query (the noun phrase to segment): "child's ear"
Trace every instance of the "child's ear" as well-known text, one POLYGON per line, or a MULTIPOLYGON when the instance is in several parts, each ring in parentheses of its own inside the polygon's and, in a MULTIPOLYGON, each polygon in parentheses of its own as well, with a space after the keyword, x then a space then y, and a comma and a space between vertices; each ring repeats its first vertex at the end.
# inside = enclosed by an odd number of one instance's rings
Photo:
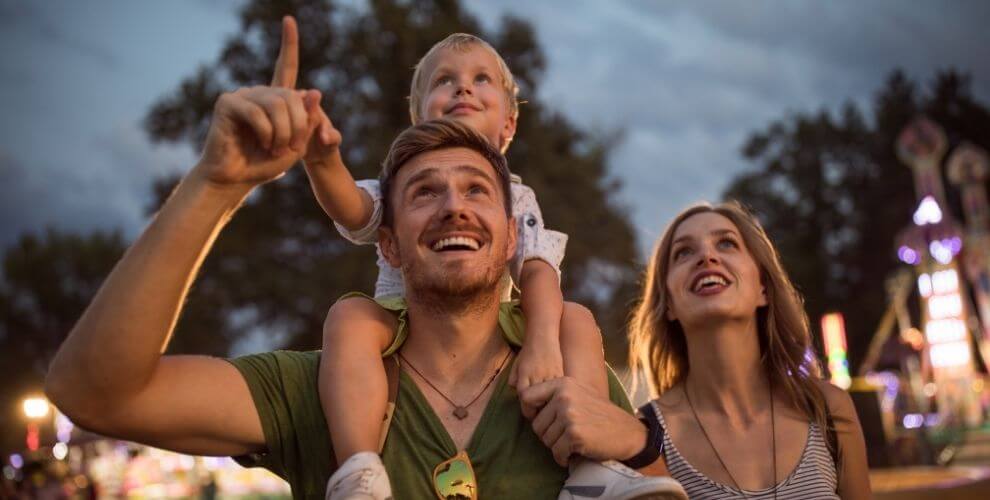
POLYGON ((510 115, 506 120, 501 133, 501 144, 504 145, 509 144, 513 139, 516 132, 517 126, 517 116, 510 115))
POLYGON ((379 247, 385 260, 393 267, 397 268, 401 268, 401 261, 395 236, 391 228, 384 226, 380 226, 378 231, 379 239, 379 247))

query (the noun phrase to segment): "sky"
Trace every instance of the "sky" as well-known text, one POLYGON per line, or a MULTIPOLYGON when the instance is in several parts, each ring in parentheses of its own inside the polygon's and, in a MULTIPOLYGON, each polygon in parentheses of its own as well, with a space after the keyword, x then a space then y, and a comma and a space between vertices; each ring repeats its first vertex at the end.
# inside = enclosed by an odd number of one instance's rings
MULTIPOLYGON (((669 220, 684 206, 699 200, 716 200, 735 174, 753 167, 740 156, 741 147, 748 135, 792 114, 834 110, 849 100, 869 111, 871 99, 892 69, 901 67, 911 79, 927 84, 938 69, 957 68, 972 75, 976 97, 990 103, 990 58, 986 58, 990 3, 974 1, 921 2, 833 0, 827 1, 693 1, 687 2, 559 0, 463 1, 489 27, 494 27, 507 12, 532 21, 548 62, 539 98, 586 130, 601 133, 622 129, 624 137, 609 160, 611 173, 625 185, 612 199, 629 210, 644 255, 669 220)), ((6 247, 24 233, 51 227, 82 232, 118 228, 132 238, 145 226, 153 178, 166 173, 187 171, 196 159, 188 145, 151 145, 140 123, 153 103, 170 93, 199 66, 215 63, 226 40, 239 32, 238 9, 243 0, 175 0, 168 2, 85 1, 0 1, 0 109, 0 246, 6 247)))

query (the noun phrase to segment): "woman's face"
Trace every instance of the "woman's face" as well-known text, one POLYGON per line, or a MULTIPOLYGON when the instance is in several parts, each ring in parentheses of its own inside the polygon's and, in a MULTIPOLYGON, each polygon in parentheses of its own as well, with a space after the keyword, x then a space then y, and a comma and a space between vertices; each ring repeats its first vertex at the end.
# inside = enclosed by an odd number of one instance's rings
POLYGON ((668 274, 665 282, 669 297, 667 319, 679 321, 685 327, 729 320, 755 319, 757 308, 767 304, 765 293, 758 266, 747 248, 738 229, 731 220, 715 212, 703 212, 688 217, 676 228, 668 261, 668 274))

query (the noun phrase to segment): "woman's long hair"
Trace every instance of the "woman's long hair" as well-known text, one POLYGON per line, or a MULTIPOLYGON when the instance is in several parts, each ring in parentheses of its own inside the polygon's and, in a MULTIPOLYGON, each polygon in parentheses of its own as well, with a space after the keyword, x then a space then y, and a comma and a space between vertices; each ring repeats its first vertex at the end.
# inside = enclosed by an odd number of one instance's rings
POLYGON ((762 283, 766 291, 767 305, 757 308, 757 325, 762 364, 774 387, 783 388, 793 406, 803 412, 822 429, 826 429, 826 404, 820 387, 821 367, 812 349, 808 318, 803 308, 803 300, 784 271, 777 252, 756 218, 738 202, 732 201, 716 205, 701 204, 690 207, 675 217, 657 243, 646 270, 642 296, 630 323, 630 363, 637 381, 645 374, 653 397, 663 393, 685 378, 690 369, 684 330, 679 322, 669 320, 665 314, 670 304, 670 297, 666 286, 673 237, 680 224, 693 215, 712 212, 723 216, 734 223, 759 269, 762 283))

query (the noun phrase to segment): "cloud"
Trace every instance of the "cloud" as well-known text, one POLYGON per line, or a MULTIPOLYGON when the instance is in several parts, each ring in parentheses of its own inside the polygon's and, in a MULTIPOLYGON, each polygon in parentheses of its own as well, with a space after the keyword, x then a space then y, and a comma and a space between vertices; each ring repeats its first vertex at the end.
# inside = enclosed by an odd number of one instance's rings
POLYGON ((976 95, 990 99, 990 61, 972 47, 984 47, 990 39, 983 26, 990 15, 990 4, 975 2, 952 3, 952 9, 937 3, 908 5, 901 2, 797 2, 781 0, 762 2, 541 2, 513 0, 495 5, 474 0, 467 3, 491 29, 502 14, 513 13, 532 21, 549 64, 539 91, 542 98, 587 130, 616 127, 626 130, 626 139, 611 157, 612 172, 625 183, 622 195, 631 207, 643 251, 647 249, 664 225, 682 206, 699 199, 717 199, 732 177, 748 166, 738 153, 748 134, 792 113, 833 109, 850 100, 865 108, 892 69, 902 67, 913 78, 927 82, 938 68, 957 67, 974 75, 976 95))

